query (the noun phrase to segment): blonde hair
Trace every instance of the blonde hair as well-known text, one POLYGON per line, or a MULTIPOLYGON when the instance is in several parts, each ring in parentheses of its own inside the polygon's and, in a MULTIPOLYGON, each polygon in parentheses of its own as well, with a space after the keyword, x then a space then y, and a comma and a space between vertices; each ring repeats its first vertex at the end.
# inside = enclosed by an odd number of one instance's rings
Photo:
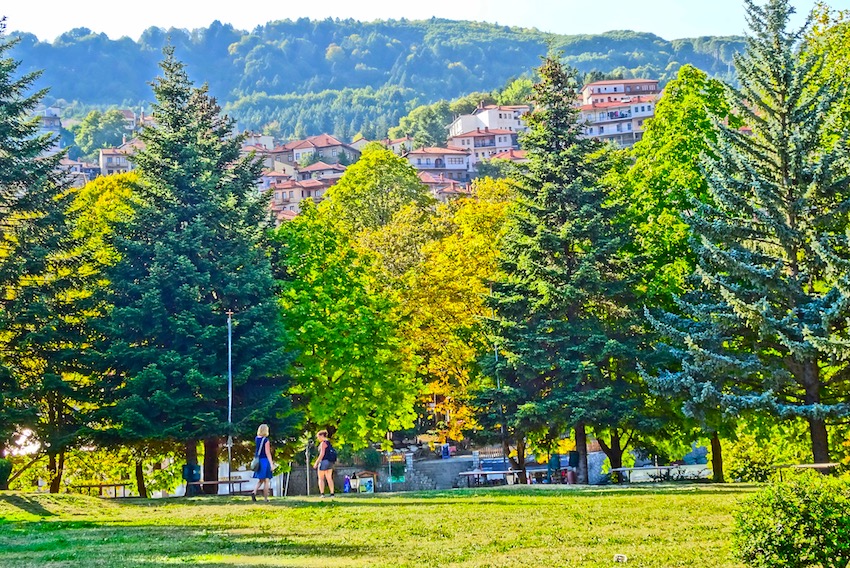
POLYGON ((257 432, 257 436, 264 437, 268 437, 269 433, 269 426, 266 424, 261 424, 258 429, 257 432))
POLYGON ((328 431, 326 430, 319 430, 321 431, 317 432, 317 437, 320 436, 327 438, 329 437, 328 435, 328 431))

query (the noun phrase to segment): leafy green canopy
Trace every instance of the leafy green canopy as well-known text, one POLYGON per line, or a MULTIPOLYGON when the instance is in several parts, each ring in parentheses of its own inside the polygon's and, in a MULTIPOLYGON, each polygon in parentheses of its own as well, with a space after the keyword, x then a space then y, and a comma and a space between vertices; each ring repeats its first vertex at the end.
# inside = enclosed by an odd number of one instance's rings
POLYGON ((728 88, 734 111, 752 128, 752 136, 722 125, 704 158, 710 201, 699 205, 690 221, 698 259, 699 289, 681 301, 684 317, 666 316, 658 327, 678 343, 682 369, 660 374, 655 384, 663 391, 686 397, 686 411, 696 414, 718 407, 733 415, 749 410, 767 411, 781 418, 804 417, 809 423, 814 461, 829 461, 826 420, 850 415, 847 336, 848 297, 846 251, 847 214, 850 209, 850 160, 845 143, 828 135, 840 91, 835 81, 822 78, 823 58, 809 52, 809 45, 801 41, 804 31, 787 31, 792 10, 787 0, 771 0, 762 7, 746 0, 751 32, 745 53, 736 59, 741 89, 728 88))
POLYGON ((716 141, 714 120, 722 120, 733 128, 740 126, 740 120, 730 114, 730 110, 722 84, 696 68, 686 65, 681 68, 676 78, 665 87, 664 94, 657 104, 654 117, 648 121, 645 132, 629 153, 634 162, 622 177, 613 181, 620 185, 629 223, 635 227, 635 251, 641 261, 638 267, 642 276, 642 288, 648 302, 653 305, 666 305, 670 310, 674 307, 672 297, 683 293, 688 287, 687 280, 696 268, 696 256, 691 247, 691 232, 687 219, 699 202, 710 200, 708 185, 701 161, 705 154, 714 156, 710 144, 716 141))
POLYGON ((145 128, 141 137, 146 147, 135 157, 140 178, 138 206, 130 220, 117 226, 113 243, 120 259, 107 273, 111 283, 108 300, 113 307, 104 324, 106 372, 116 381, 110 390, 113 405, 108 408, 108 419, 125 440, 166 439, 184 441, 227 433, 227 311, 233 311, 234 434, 249 436, 260 422, 270 423, 276 436, 287 436, 289 428, 286 369, 288 358, 280 316, 276 306, 275 285, 263 240, 266 203, 256 197, 255 182, 261 165, 239 155, 240 139, 232 136, 233 121, 223 115, 204 87, 194 88, 171 47, 166 49, 162 67, 163 75, 154 81, 156 127, 145 128))
POLYGON ((431 204, 433 200, 427 189, 420 181, 415 170, 406 160, 377 143, 372 143, 364 147, 360 159, 348 168, 339 181, 328 190, 326 200, 321 204, 321 209, 338 222, 342 223, 346 231, 355 234, 365 229, 374 229, 387 225, 396 213, 407 205, 424 206, 431 204))
POLYGON ((385 439, 387 432, 410 428, 414 420, 413 403, 421 387, 415 375, 415 360, 400 331, 399 309, 373 277, 375 269, 369 255, 357 253, 351 240, 313 205, 308 204, 293 221, 282 224, 275 235, 277 263, 281 285, 281 307, 285 324, 298 354, 292 368, 294 383, 292 391, 303 403, 310 426, 334 428, 336 440, 358 448, 385 439))

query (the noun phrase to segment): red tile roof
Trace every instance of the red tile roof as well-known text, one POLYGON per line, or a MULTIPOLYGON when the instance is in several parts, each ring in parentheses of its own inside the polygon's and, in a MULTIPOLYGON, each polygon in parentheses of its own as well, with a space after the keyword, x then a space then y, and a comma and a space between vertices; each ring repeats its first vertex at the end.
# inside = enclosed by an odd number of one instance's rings
POLYGON ((281 171, 276 171, 264 170, 261 177, 278 178, 288 178, 292 175, 281 171))
POLYGON ((346 167, 340 164, 330 164, 320 161, 306 167, 298 169, 300 173, 307 172, 314 172, 328 170, 333 170, 343 172, 346 170, 346 167))
POLYGON ((510 130, 502 129, 485 129, 483 130, 479 128, 473 131, 453 136, 450 138, 478 137, 484 137, 494 135, 508 134, 511 135, 516 134, 516 132, 510 130))
POLYGON ((517 150, 511 149, 509 150, 500 152, 491 157, 491 159, 501 159, 515 161, 527 160, 527 151, 523 150, 517 150))
POLYGON ((289 142, 280 147, 273 149, 280 152, 279 148, 283 148, 283 151, 299 149, 314 148, 318 149, 336 146, 346 146, 348 145, 328 134, 320 134, 322 135, 312 136, 302 140, 297 140, 289 142))

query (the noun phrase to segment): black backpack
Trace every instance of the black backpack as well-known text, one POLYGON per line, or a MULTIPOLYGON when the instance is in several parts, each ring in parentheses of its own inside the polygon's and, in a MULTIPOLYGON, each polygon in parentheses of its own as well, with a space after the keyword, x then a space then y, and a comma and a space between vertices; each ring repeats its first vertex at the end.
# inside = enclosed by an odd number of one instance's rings
POLYGON ((334 449, 329 441, 326 441, 327 445, 324 455, 324 459, 334 464, 337 460, 337 453, 335 449, 334 449))

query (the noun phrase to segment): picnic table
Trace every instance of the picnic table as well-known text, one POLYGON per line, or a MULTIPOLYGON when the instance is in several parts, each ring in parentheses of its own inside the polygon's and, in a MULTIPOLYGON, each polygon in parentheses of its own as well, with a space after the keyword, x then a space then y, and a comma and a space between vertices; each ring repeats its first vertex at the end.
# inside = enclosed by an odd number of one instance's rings
POLYGON ((774 469, 778 470, 780 481, 783 481, 783 471, 787 469, 798 470, 806 469, 825 470, 833 469, 841 464, 832 462, 834 463, 797 464, 785 464, 774 466, 774 469))
POLYGON ((476 486, 480 485, 482 475, 485 477, 490 475, 497 476, 503 476, 507 483, 507 478, 510 474, 513 480, 519 472, 511 469, 503 470, 479 469, 481 468, 458 473, 462 477, 466 477, 468 487, 472 487, 472 481, 474 480, 476 486))
POLYGON ((611 468, 610 473, 626 473, 627 483, 631 483, 631 474, 635 471, 642 472, 640 471, 648 472, 652 471, 657 472, 658 479, 652 479, 661 481, 665 477, 669 478, 673 470, 682 470, 682 465, 649 465, 647 466, 611 468))
MULTIPOLYGON (((104 493, 103 492, 105 488, 113 488, 113 493, 112 498, 118 498, 118 488, 122 488, 122 497, 126 497, 126 487, 132 484, 128 482, 121 482, 117 483, 105 483, 85 484, 73 485, 68 488, 71 489, 80 489, 82 494, 84 489, 87 495, 92 495, 92 489, 98 489, 98 496, 103 497, 104 493)), ((107 498, 111 496, 107 494, 107 498)))
POLYGON ((242 492, 242 485, 251 481, 253 479, 234 478, 224 480, 206 481, 202 480, 200 481, 186 482, 186 489, 184 492, 184 496, 188 496, 188 486, 198 486, 202 489, 205 486, 213 485, 217 486, 224 485, 238 485, 237 492, 242 492))

